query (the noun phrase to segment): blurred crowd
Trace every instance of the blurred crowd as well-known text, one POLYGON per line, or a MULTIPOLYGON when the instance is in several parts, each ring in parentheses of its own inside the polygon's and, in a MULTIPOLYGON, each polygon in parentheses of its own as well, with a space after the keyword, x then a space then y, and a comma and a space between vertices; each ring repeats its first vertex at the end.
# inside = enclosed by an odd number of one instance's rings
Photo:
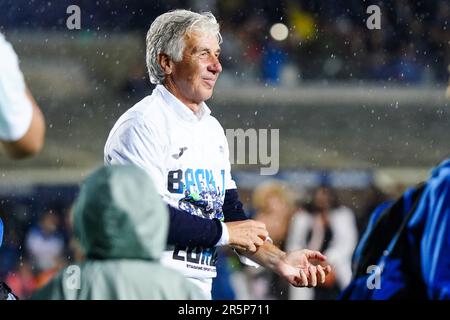
POLYGON ((0 215, 5 225, 4 241, 0 250, 0 278, 6 282, 20 298, 25 299, 29 297, 33 291, 43 286, 60 270, 66 266, 82 258, 82 254, 76 242, 72 236, 72 228, 70 208, 75 195, 74 189, 62 189, 55 191, 53 197, 47 197, 46 192, 36 192, 40 198, 38 205, 32 192, 26 196, 32 201, 24 201, 19 197, 4 196, 0 197, 0 215))
MULTIPOLYGON (((81 8, 82 28, 78 32, 86 36, 93 33, 114 32, 137 32, 144 34, 155 17, 165 11, 180 7, 201 11, 212 11, 220 20, 224 41, 222 45, 222 61, 224 68, 223 84, 230 83, 238 76, 248 84, 277 85, 295 85, 304 80, 317 81, 343 80, 348 81, 389 81, 405 84, 427 84, 447 82, 447 67, 450 62, 450 32, 448 25, 450 18, 450 3, 445 0, 421 1, 404 0, 372 1, 348 0, 327 1, 309 0, 257 1, 221 0, 209 1, 197 0, 145 1, 132 0, 122 1, 51 1, 7 0, 0 3, 0 12, 7 12, 0 23, 0 30, 6 32, 19 29, 29 29, 45 31, 66 31, 67 6, 74 3, 81 8), (369 30, 365 24, 369 15, 366 11, 370 4, 379 5, 381 14, 381 30, 369 30), (274 23, 283 23, 288 27, 289 35, 285 40, 277 41, 271 36, 269 30, 274 23)), ((135 67, 131 73, 136 74, 135 67)))

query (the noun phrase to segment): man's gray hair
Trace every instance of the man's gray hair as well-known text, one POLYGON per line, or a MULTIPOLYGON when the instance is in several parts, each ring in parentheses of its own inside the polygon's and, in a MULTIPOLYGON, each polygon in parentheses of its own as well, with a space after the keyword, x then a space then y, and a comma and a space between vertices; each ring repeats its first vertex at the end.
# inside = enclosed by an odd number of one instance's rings
POLYGON ((186 10, 174 10, 163 14, 157 17, 151 25, 147 33, 146 40, 146 61, 151 83, 156 84, 161 84, 164 79, 164 73, 158 62, 158 55, 161 53, 167 54, 173 60, 178 62, 182 60, 182 56, 185 45, 184 36, 193 32, 209 33, 217 36, 219 45, 222 41, 219 24, 214 16, 211 12, 206 12, 198 13, 186 10))

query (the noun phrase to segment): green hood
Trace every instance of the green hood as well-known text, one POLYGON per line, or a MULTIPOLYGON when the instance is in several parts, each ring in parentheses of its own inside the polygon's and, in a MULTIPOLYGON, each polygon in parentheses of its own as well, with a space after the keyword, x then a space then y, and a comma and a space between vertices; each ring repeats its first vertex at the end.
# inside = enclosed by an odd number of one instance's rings
POLYGON ((157 192, 150 177, 140 167, 116 165, 100 168, 87 178, 74 205, 74 226, 75 234, 82 246, 88 259, 143 259, 158 260, 166 244, 169 219, 166 206, 157 192))

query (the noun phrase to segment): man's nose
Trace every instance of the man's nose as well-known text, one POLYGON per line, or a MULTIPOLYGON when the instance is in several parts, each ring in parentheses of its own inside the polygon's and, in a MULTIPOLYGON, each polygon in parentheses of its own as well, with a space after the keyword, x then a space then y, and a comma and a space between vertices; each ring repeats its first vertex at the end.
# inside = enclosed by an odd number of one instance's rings
POLYGON ((222 72, 222 67, 220 62, 218 58, 216 57, 212 57, 212 60, 208 67, 208 71, 209 71, 215 74, 215 73, 219 73, 222 72))

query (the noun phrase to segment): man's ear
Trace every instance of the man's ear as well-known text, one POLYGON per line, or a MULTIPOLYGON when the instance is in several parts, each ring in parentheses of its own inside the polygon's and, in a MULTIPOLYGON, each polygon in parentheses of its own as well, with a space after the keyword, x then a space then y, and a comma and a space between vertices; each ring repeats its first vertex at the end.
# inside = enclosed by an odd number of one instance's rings
POLYGON ((172 72, 173 63, 172 63, 171 59, 167 54, 161 53, 158 56, 158 62, 161 67, 161 68, 166 75, 171 74, 172 72))

